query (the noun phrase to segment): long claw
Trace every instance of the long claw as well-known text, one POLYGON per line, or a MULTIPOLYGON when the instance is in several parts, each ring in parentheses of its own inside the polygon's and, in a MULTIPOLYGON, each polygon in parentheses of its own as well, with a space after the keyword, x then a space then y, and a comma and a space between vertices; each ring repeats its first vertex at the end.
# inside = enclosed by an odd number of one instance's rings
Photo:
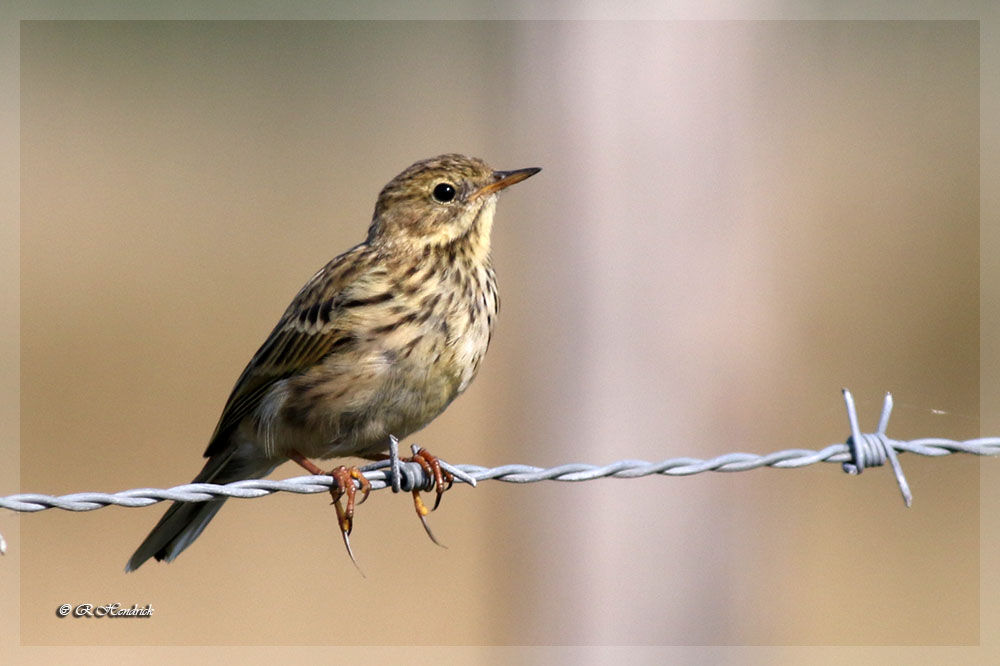
POLYGON ((429 512, 419 495, 419 491, 415 490, 413 491, 414 503, 417 514, 428 536, 435 545, 447 549, 447 547, 436 538, 431 529, 427 521, 426 516, 429 512))
POLYGON ((436 496, 434 505, 432 511, 437 509, 439 505, 444 492, 451 489, 455 480, 452 475, 440 467, 438 463, 437 472, 445 474, 444 478, 438 478, 435 483, 436 487, 436 496), (445 486, 443 482, 448 483, 445 486))
POLYGON ((354 565, 362 576, 362 577, 367 578, 357 561, 355 557, 351 546, 348 532, 341 531, 342 535, 344 544, 351 560, 354 565))
POLYGON ((371 484, 361 471, 356 466, 351 469, 351 477, 358 480, 360 485, 360 490, 362 494, 361 500, 356 504, 360 505, 367 501, 371 491, 371 484))

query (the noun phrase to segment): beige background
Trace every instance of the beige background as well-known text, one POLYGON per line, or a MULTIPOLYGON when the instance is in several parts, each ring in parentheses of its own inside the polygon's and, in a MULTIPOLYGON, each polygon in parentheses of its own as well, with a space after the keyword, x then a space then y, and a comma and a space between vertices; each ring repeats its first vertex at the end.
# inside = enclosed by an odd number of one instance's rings
MULTIPOLYGON (((456 462, 555 464, 824 446, 847 434, 837 389, 854 388, 868 429, 876 422, 881 390, 893 389, 900 404, 890 429, 894 436, 977 436, 979 395, 979 43, 976 23, 596 23, 313 23, 31 23, 21 32, 21 489, 56 493, 173 485, 191 478, 231 383, 299 285, 325 260, 362 237, 378 187, 411 161, 450 149, 481 155, 500 168, 542 165, 544 173, 503 196, 494 239, 504 301, 499 330, 479 381, 442 418, 414 439, 456 462)), ((162 509, 28 516, 12 546, 20 554, 20 641, 26 644, 549 644, 973 644, 979 640, 978 462, 956 457, 943 460, 903 459, 917 502, 905 512, 886 470, 848 479, 833 466, 688 478, 515 486, 492 483, 453 492, 432 520, 448 551, 426 542, 405 498, 379 493, 360 513, 354 541, 368 579, 359 578, 340 549, 329 507, 321 497, 282 496, 229 504, 197 544, 175 563, 124 576, 120 567, 162 509), (60 621, 53 609, 76 600, 153 603, 157 615, 144 622, 60 621)))

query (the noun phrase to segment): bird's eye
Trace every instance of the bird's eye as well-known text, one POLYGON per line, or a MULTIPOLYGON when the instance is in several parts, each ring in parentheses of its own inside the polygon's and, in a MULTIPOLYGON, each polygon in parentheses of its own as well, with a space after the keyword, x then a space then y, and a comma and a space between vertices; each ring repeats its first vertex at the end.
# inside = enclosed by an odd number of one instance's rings
POLYGON ((456 189, 454 185, 446 182, 443 182, 436 185, 432 191, 432 195, 435 200, 441 203, 447 203, 453 200, 456 195, 456 189))

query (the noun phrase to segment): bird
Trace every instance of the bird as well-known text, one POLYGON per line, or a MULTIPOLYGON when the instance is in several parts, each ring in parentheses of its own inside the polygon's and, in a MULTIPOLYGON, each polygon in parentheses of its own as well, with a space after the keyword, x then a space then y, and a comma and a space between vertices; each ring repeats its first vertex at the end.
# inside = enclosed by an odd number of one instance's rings
MULTIPOLYGON (((329 261, 305 283, 237 380, 203 456, 208 459, 193 482, 220 484, 264 477, 289 459, 313 474, 324 474, 311 460, 339 457, 384 458, 391 437, 401 439, 426 426, 472 383, 490 343, 500 304, 491 256, 491 235, 499 192, 540 172, 536 167, 499 172, 478 158, 452 153, 415 162, 387 183, 378 196, 365 240, 329 261)), ((150 558, 171 562, 199 536, 225 502, 224 498, 203 502, 174 502, 127 562, 126 571, 134 571, 150 558)), ((341 533, 349 555, 356 491, 367 497, 369 485, 357 467, 341 466, 327 473, 335 478, 331 489, 341 533)), ((437 456, 416 448, 414 458, 435 482, 436 506, 451 476, 442 470, 437 456)), ((414 506, 433 540, 424 518, 428 510, 414 489, 414 506)))

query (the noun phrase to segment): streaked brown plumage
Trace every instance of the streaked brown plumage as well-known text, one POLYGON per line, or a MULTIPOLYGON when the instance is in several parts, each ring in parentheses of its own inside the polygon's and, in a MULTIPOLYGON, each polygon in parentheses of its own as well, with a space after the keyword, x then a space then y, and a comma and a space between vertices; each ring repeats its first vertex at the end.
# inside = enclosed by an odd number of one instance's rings
MULTIPOLYGON (((391 180, 380 193, 366 240, 328 263, 305 284, 238 379, 206 451, 207 463, 194 482, 226 483, 245 478, 261 478, 290 458, 316 472, 307 459, 346 456, 376 457, 387 449, 390 434, 400 439, 425 426, 465 389, 475 376, 489 343, 499 304, 495 277, 490 258, 490 236, 498 191, 538 172, 538 168, 498 173, 478 159, 450 153, 416 163, 391 180)), ((134 570, 150 557, 171 561, 198 536, 225 500, 202 503, 174 503, 131 558, 125 570, 134 570)), ((345 537, 350 528, 350 515, 346 521, 337 502, 345 537)), ((340 476, 338 482, 350 484, 349 477, 340 476)))

